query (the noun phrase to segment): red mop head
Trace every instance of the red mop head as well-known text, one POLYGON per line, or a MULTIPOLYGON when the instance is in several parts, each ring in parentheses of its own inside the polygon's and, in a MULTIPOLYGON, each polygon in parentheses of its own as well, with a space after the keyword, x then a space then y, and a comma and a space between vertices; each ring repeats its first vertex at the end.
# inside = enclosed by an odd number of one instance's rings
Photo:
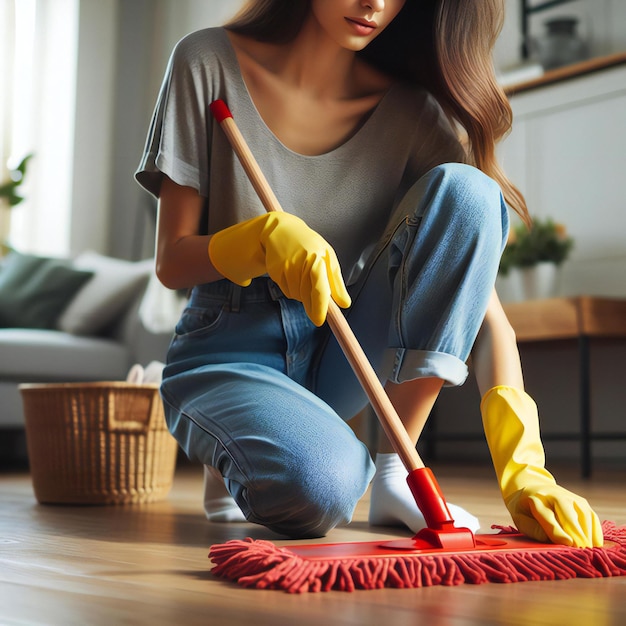
POLYGON ((357 589, 400 588, 415 588, 439 585, 481 584, 491 582, 503 583, 621 576, 626 575, 626 526, 618 528, 612 522, 603 522, 605 546, 601 548, 574 548, 550 544, 540 544, 508 530, 499 535, 476 535, 476 546, 465 550, 433 549, 396 550, 391 542, 374 542, 300 545, 282 549, 268 541, 245 539, 212 546, 209 555, 214 565, 212 572, 216 576, 235 581, 244 587, 281 590, 292 593, 327 591, 353 591, 357 589))

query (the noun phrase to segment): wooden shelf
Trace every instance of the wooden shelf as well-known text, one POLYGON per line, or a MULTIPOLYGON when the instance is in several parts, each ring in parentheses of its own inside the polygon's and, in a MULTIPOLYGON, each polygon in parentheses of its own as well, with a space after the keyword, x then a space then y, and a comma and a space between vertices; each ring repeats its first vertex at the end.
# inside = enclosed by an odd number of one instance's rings
POLYGON ((626 51, 597 57, 580 62, 546 71, 541 76, 512 85, 506 87, 505 92, 510 96, 541 87, 606 69, 626 63, 626 51))
POLYGON ((516 333, 518 343, 527 342, 578 338, 582 336, 615 338, 626 337, 626 299, 618 299, 587 296, 534 300, 503 304, 505 311, 516 333))

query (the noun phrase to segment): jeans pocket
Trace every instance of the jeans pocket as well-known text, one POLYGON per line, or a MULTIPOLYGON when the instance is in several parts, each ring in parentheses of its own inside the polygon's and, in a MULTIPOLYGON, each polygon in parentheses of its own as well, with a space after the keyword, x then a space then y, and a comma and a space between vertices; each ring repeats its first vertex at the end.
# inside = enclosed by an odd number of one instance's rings
POLYGON ((224 315, 225 303, 216 303, 202 308, 196 307, 187 307, 184 311, 175 328, 175 333, 177 337, 182 337, 203 336, 215 332, 220 326, 224 315))

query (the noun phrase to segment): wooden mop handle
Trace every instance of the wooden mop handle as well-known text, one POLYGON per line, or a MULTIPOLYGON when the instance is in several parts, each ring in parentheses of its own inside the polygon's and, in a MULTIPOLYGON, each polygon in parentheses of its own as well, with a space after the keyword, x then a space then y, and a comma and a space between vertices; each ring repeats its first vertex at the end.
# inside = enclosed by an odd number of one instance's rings
MULTIPOLYGON (((326 320, 367 395, 389 440, 400 457, 408 472, 425 466, 370 363, 337 304, 331 299, 326 320)), ((283 210, 237 126, 227 105, 221 100, 217 100, 210 105, 211 112, 224 131, 256 192, 267 212, 283 210)))

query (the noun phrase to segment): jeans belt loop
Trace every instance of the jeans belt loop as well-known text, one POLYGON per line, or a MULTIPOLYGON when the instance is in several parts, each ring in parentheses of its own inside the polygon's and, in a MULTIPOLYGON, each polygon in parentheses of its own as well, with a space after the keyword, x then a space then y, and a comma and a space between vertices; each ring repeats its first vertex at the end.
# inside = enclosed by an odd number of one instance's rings
POLYGON ((241 299, 242 287, 232 282, 231 288, 230 301, 230 312, 237 313, 240 311, 241 305, 241 299))
POLYGON ((267 286, 270 296, 273 301, 278 301, 285 296, 284 295, 278 284, 269 278, 267 280, 267 286))

